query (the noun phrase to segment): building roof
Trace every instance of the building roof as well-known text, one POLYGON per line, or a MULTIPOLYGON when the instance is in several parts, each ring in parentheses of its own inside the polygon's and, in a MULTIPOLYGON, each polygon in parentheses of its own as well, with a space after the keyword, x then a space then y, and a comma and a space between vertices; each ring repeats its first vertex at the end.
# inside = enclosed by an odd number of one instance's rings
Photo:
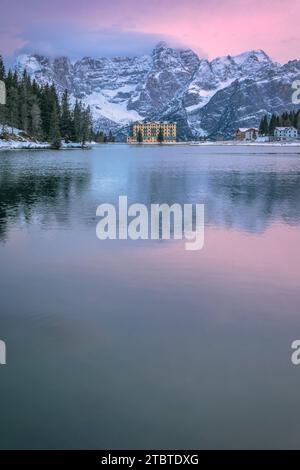
POLYGON ((250 127, 248 128, 238 128, 237 131, 244 132, 245 132, 249 131, 254 130, 258 132, 258 128, 250 127))
POLYGON ((155 124, 159 125, 161 124, 165 124, 176 125, 176 122, 172 121, 139 121, 132 123, 135 125, 142 125, 155 124))

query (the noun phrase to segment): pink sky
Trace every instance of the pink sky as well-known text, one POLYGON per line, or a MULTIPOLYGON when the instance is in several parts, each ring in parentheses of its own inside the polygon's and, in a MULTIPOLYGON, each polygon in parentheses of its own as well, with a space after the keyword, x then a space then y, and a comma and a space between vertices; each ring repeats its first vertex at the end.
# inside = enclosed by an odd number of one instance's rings
POLYGON ((42 2, 35 0, 28 0, 23 3, 16 0, 1 0, 0 31, 0 51, 6 55, 16 53, 17 50, 78 56, 85 55, 115 55, 127 53, 132 55, 136 53, 147 52, 161 39, 169 41, 173 44, 182 44, 190 47, 200 54, 211 58, 228 54, 237 54, 246 50, 263 49, 278 62, 285 62, 291 59, 300 58, 300 0, 184 0, 180 1, 174 0, 110 0, 109 2, 101 0, 56 0, 42 2))

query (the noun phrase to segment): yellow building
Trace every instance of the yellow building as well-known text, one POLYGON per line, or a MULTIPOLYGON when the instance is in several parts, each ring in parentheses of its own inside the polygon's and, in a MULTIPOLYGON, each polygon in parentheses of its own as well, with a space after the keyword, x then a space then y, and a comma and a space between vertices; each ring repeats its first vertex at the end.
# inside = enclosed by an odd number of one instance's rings
POLYGON ((169 143, 170 142, 176 142, 176 123, 164 122, 144 122, 140 123, 138 122, 133 124, 132 135, 127 138, 127 143, 137 143, 139 139, 137 138, 140 134, 142 137, 142 142, 151 142, 155 143, 158 142, 158 136, 160 132, 163 136, 163 142, 169 143))

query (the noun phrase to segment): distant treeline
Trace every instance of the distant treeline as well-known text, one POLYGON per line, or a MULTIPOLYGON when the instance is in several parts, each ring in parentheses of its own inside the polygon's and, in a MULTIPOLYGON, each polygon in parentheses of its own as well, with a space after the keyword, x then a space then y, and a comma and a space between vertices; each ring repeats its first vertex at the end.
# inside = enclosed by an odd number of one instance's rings
POLYGON ((276 114, 272 114, 271 119, 266 115, 261 119, 259 127, 259 133, 262 135, 274 135, 274 131, 276 127, 295 127, 300 133, 300 110, 296 111, 286 112, 280 115, 276 114))
MULTIPOLYGON (((70 105, 68 92, 66 89, 60 100, 54 85, 46 84, 42 86, 38 85, 35 80, 31 80, 26 71, 24 71, 21 77, 16 73, 10 70, 6 73, 3 61, 0 54, 0 79, 6 84, 6 105, 0 105, 0 133, 3 134, 8 131, 14 134, 14 128, 20 129, 35 139, 50 142, 53 148, 60 148, 62 139, 68 142, 78 142, 83 145, 96 137, 101 141, 101 133, 94 133, 92 127, 92 118, 89 106, 87 108, 77 99, 72 108, 70 105)), ((113 137, 111 133, 107 136, 103 136, 103 142, 108 141, 113 141, 113 137)))
POLYGON ((115 142, 115 138, 113 135, 111 129, 108 134, 108 135, 106 134, 102 131, 92 132, 92 140, 98 143, 113 143, 115 142))

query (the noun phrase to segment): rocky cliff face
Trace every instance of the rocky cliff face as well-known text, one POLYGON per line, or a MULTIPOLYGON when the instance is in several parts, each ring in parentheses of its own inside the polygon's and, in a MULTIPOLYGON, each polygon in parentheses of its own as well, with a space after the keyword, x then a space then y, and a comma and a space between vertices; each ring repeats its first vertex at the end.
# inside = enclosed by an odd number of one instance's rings
POLYGON ((66 57, 52 59, 38 55, 22 55, 17 59, 16 68, 20 73, 25 69, 39 84, 54 83, 60 93, 67 87, 73 101, 78 97, 91 106, 95 127, 104 130, 112 129, 121 136, 133 121, 147 119, 176 120, 180 139, 189 139, 201 136, 217 137, 219 135, 230 138, 237 127, 257 126, 262 115, 273 112, 281 112, 296 108, 292 103, 292 82, 300 77, 300 61, 295 60, 283 65, 274 62, 262 50, 246 52, 237 56, 227 56, 210 61, 200 58, 190 49, 184 50, 171 48, 160 42, 149 56, 104 58, 95 59, 86 57, 73 63, 66 57))

